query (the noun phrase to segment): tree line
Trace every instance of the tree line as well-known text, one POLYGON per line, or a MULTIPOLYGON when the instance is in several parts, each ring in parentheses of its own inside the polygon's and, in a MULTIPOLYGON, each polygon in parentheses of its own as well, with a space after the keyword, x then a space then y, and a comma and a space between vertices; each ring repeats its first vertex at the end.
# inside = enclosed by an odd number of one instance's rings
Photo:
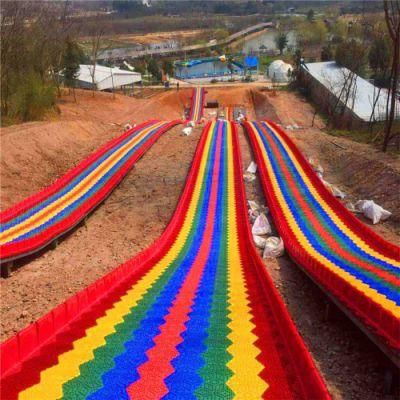
POLYGON ((69 2, 2 1, 1 6, 1 112, 3 125, 9 121, 24 121, 42 118, 47 110, 55 106, 56 97, 60 94, 61 71, 65 71, 65 79, 71 83, 77 72, 80 63, 85 61, 85 55, 78 45, 76 39, 77 33, 74 25, 69 16, 70 6, 69 2))
POLYGON ((399 108, 398 91, 399 80, 400 46, 400 0, 384 0, 380 3, 381 13, 377 14, 371 14, 367 13, 358 17, 355 21, 339 18, 339 13, 331 15, 327 13, 323 18, 316 18, 315 12, 310 9, 306 17, 283 21, 275 39, 275 43, 281 55, 288 44, 288 30, 295 30, 297 39, 296 50, 293 55, 295 66, 303 59, 311 61, 330 61, 334 60, 340 65, 346 67, 348 71, 344 70, 343 85, 340 89, 340 100, 332 107, 328 107, 329 120, 339 120, 345 111, 341 104, 354 104, 356 76, 361 76, 372 81, 376 87, 373 102, 373 109, 370 119, 370 129, 375 123, 375 108, 380 97, 384 95, 387 100, 386 109, 386 119, 384 129, 380 131, 375 140, 380 137, 385 151, 391 141, 397 139, 399 144, 400 135, 395 119, 396 108, 399 108))

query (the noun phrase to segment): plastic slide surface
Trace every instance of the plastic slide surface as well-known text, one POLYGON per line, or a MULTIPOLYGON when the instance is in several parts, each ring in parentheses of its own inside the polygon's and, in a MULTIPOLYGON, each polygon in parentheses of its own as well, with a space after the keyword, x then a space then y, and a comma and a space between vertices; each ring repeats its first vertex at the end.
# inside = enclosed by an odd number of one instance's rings
POLYGON ((234 119, 234 112, 235 108, 232 106, 226 106, 225 109, 225 119, 228 121, 233 121, 234 119))
POLYGON ((328 191, 289 137, 275 123, 267 122, 245 122, 244 124, 252 144, 259 170, 262 184, 276 226, 285 243, 285 247, 294 261, 302 267, 327 291, 336 298, 380 341, 396 351, 400 350, 400 271, 399 248, 381 238, 355 217, 328 191))
POLYGON ((329 399, 329 394, 310 356, 253 245, 248 222, 236 125, 223 121, 212 121, 204 128, 184 190, 173 217, 162 236, 150 247, 3 344, 2 349, 2 398, 10 400, 91 399, 226 399, 255 400, 263 398, 292 400, 329 399))
POLYGON ((198 87, 194 88, 192 93, 190 110, 188 120, 196 122, 200 122, 203 116, 204 103, 205 99, 205 89, 203 88, 198 87))
POLYGON ((71 229, 102 201, 118 184, 134 164, 157 139, 165 132, 181 121, 174 121, 170 122, 153 120, 144 123, 128 131, 105 145, 44 190, 0 213, 0 247, 1 261, 16 259, 39 250, 57 237, 71 229))

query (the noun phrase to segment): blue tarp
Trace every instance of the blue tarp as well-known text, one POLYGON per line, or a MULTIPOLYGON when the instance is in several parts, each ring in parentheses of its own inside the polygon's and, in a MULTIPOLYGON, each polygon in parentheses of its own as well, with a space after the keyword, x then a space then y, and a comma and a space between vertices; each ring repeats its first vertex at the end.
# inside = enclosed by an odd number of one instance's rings
MULTIPOLYGON (((175 61, 175 65, 179 67, 188 67, 188 68, 201 64, 212 62, 222 62, 220 58, 218 57, 211 57, 213 58, 193 59, 186 61, 175 61)), ((244 68, 242 64, 236 61, 232 61, 232 65, 233 64, 240 68, 244 68)), ((225 62, 228 63, 228 60, 225 62)), ((258 65, 258 60, 257 63, 258 65)))
POLYGON ((251 68, 257 68, 258 66, 258 58, 254 56, 246 56, 244 62, 246 67, 251 68))

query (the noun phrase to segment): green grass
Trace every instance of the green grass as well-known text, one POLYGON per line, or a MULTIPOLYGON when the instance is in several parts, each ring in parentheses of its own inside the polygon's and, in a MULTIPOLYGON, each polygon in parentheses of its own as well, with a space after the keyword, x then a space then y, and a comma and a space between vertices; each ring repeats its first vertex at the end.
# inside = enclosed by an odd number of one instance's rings
POLYGON ((332 129, 328 129, 327 132, 329 134, 336 137, 341 137, 355 141, 355 142, 371 144, 373 140, 376 136, 376 132, 372 132, 364 130, 350 130, 332 129))

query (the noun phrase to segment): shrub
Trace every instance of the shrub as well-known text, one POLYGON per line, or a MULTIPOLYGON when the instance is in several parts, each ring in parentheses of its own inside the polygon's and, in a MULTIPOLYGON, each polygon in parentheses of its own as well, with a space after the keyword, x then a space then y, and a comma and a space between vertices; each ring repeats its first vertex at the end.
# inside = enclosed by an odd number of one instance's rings
POLYGON ((43 84, 40 79, 36 74, 32 73, 25 77, 18 87, 11 100, 10 115, 24 121, 42 119, 47 111, 55 105, 56 94, 54 86, 49 84, 43 84))

